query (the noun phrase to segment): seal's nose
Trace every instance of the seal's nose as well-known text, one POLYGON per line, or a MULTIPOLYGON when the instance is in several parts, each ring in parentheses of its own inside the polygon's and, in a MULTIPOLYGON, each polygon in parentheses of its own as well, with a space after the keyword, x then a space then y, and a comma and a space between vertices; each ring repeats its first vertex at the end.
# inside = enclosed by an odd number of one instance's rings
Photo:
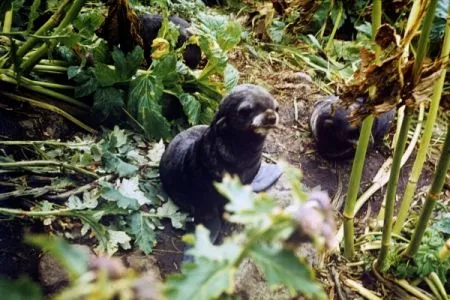
POLYGON ((274 110, 270 109, 269 109, 265 111, 264 116, 264 125, 276 125, 278 121, 278 115, 274 110))

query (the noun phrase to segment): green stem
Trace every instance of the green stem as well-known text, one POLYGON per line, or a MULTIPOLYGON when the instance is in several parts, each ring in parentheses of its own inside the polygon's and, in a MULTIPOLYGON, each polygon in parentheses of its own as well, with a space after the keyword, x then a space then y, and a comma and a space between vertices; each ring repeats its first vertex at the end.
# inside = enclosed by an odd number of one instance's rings
MULTIPOLYGON (((59 25, 56 30, 56 34, 59 34, 66 26, 70 25, 77 16, 80 11, 86 0, 74 0, 70 8, 65 16, 59 25)), ((38 62, 48 51, 49 47, 47 43, 43 43, 37 50, 37 51, 32 54, 28 59, 21 64, 20 69, 25 73, 32 69, 38 62)), ((52 48, 56 47, 57 41, 54 40, 50 42, 52 48)), ((40 33, 36 32, 37 35, 41 35, 40 33)), ((30 37, 34 39, 36 38, 30 37)))
POLYGON ((13 13, 12 8, 5 13, 3 28, 3 32, 5 33, 9 33, 11 31, 12 21, 13 13))
POLYGON ((408 108, 404 117, 397 144, 394 150, 393 160, 386 193, 386 204, 383 229, 382 243, 376 264, 376 268, 384 272, 386 268, 387 258, 391 243, 391 236, 393 219, 397 185, 400 171, 402 155, 404 151, 407 139, 413 112, 414 109, 408 108))
POLYGON ((53 166, 74 171, 81 174, 96 178, 100 178, 97 174, 76 166, 63 162, 58 161, 42 160, 36 160, 34 161, 28 161, 6 162, 0 162, 0 168, 11 169, 21 168, 38 167, 42 167, 53 166))
MULTIPOLYGON (((34 33, 37 35, 43 35, 57 24, 60 20, 62 16, 72 1, 70 0, 65 0, 58 8, 55 12, 46 23, 45 23, 34 33)), ((17 50, 17 56, 24 57, 27 52, 33 48, 39 41, 36 37, 29 37, 21 47, 17 50)))
POLYGON ((355 217, 354 209, 360 185, 360 182, 364 165, 364 162, 367 150, 371 135, 371 129, 375 118, 370 114, 363 122, 359 139, 356 150, 355 158, 353 161, 349 184, 349 191, 348 191, 343 214, 344 218, 344 254, 348 259, 352 259, 354 256, 354 215, 355 217))
POLYGON ((88 146, 94 144, 94 142, 90 143, 79 143, 61 142, 46 140, 42 140, 44 141, 0 141, 0 145, 11 145, 15 146, 28 145, 43 145, 58 146, 73 147, 77 147, 88 146))
MULTIPOLYGON (((371 135, 374 120, 374 116, 370 115, 363 121, 354 159, 349 183, 349 191, 348 191, 343 214, 344 218, 344 254, 348 259, 352 259, 355 253, 354 246, 354 227, 355 207, 361 180, 365 158, 371 135)), ((374 0, 374 4, 372 12, 372 21, 373 39, 375 35, 381 23, 382 7, 381 0, 374 0)), ((380 58, 380 51, 376 51, 376 62, 379 62, 380 58)), ((373 96, 373 87, 368 93, 373 96)))
POLYGON ((48 211, 26 211, 18 209, 2 208, 0 208, 0 214, 9 215, 23 216, 32 217, 56 216, 71 216, 70 211, 71 213, 72 209, 63 209, 48 211))
POLYGON ((447 300, 448 298, 445 288, 437 274, 435 272, 431 272, 428 276, 429 279, 433 282, 439 293, 439 294, 443 300, 447 300))
MULTIPOLYGON (((41 94, 46 95, 51 97, 65 102, 82 109, 87 111, 91 108, 89 106, 75 99, 64 94, 59 93, 41 86, 33 84, 33 82, 25 77, 21 77, 21 79, 25 84, 21 86, 27 89, 41 94)), ((5 82, 17 85, 19 84, 17 80, 5 74, 0 74, 0 80, 5 82)))
POLYGON ((445 182, 447 172, 450 165, 450 123, 448 123, 446 137, 436 169, 431 186, 429 190, 423 207, 409 245, 404 254, 409 257, 414 256, 418 250, 432 212, 435 204, 439 200, 441 192, 445 182))
MULTIPOLYGON (((382 0, 374 0, 373 2, 372 15, 371 17, 372 21, 372 39, 374 40, 378 29, 381 25, 382 7, 382 0)), ((376 63, 379 63, 380 61, 381 52, 381 48, 377 45, 376 44, 375 51, 375 59, 376 63)))
POLYGON ((97 132, 96 130, 86 125, 63 110, 55 106, 39 101, 38 101, 25 97, 10 93, 4 92, 0 92, 0 94, 2 94, 8 96, 9 98, 17 101, 26 102, 32 105, 33 106, 48 110, 56 113, 59 114, 78 126, 83 129, 93 134, 97 132))
MULTIPOLYGON (((434 126, 437 116, 443 88, 445 80, 446 73, 444 70, 440 77, 433 86, 433 93, 431 98, 431 102, 423 134, 414 164, 400 205, 398 217, 394 226, 393 232, 397 234, 401 232, 405 221, 408 215, 410 206, 417 186, 417 183, 427 156, 427 152, 432 136, 434 126)), ((445 36, 440 57, 445 65, 448 60, 448 56, 450 53, 450 24, 447 23, 445 31, 445 36)))
POLYGON ((437 6, 438 0, 430 0, 427 9, 426 15, 425 15, 418 44, 418 47, 413 68, 414 87, 420 79, 423 65, 423 61, 427 52, 428 45, 429 39, 429 35, 431 31, 433 20, 434 20, 435 12, 437 6))
POLYGON ((343 13, 343 5, 342 1, 338 1, 338 6, 339 6, 338 10, 338 14, 337 14, 335 23, 331 33, 328 38, 328 40, 324 50, 327 54, 328 53, 332 45, 333 40, 338 28, 339 28, 341 21, 343 13))

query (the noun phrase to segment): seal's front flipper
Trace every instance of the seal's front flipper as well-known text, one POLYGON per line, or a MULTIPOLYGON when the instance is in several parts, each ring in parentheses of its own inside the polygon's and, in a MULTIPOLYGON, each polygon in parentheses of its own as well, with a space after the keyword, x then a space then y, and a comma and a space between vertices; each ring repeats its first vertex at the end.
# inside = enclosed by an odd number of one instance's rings
POLYGON ((266 190, 272 186, 279 178, 283 172, 281 168, 278 164, 267 164, 263 163, 260 168, 257 174, 253 180, 251 186, 254 192, 261 192, 266 190))

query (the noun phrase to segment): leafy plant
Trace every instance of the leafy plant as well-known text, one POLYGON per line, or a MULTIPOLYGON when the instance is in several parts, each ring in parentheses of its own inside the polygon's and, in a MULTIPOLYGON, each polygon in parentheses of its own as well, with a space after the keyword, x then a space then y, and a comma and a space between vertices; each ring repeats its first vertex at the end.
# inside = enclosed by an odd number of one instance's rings
MULTIPOLYGON (((87 238, 90 232, 94 233, 99 242, 98 250, 112 254, 120 248, 129 249, 132 241, 145 253, 150 253, 155 243, 155 231, 163 228, 160 219, 167 218, 171 220, 173 228, 183 228, 187 214, 180 213, 174 204, 165 200, 161 195, 156 169, 164 149, 162 141, 149 147, 139 135, 133 135, 117 127, 106 135, 97 142, 89 137, 65 143, 48 141, 44 142, 16 142, 8 143, 23 146, 36 144, 36 154, 45 159, 26 162, 24 171, 30 169, 37 173, 46 172, 55 165, 56 170, 62 161, 67 161, 67 170, 75 170, 75 173, 69 173, 45 187, 23 187, 19 192, 0 194, 1 199, 26 195, 34 195, 36 200, 30 211, 15 209, 0 208, 0 214, 16 216, 23 215, 43 219, 48 226, 57 221, 57 217, 69 217, 81 220, 81 235, 87 238), (75 178, 86 175, 96 181, 89 182, 80 190, 74 186, 75 178), (62 205, 47 201, 57 199, 68 200, 62 205)), ((21 169, 24 162, 16 162, 10 157, 4 156, 1 168, 21 169)), ((70 229, 65 235, 71 236, 70 229)))

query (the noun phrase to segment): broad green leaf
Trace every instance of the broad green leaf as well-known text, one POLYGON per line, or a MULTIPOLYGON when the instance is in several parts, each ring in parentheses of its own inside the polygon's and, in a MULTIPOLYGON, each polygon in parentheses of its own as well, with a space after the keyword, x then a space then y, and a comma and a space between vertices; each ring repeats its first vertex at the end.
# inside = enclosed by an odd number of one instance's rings
POLYGON ((101 63, 106 64, 108 60, 109 54, 109 48, 107 42, 102 39, 98 39, 93 45, 95 46, 92 49, 93 61, 96 63, 101 63))
POLYGON ((283 39, 285 33, 284 31, 286 27, 286 25, 283 21, 276 19, 275 18, 272 22, 272 23, 268 29, 268 33, 270 37, 270 38, 273 42, 280 43, 283 39))
POLYGON ((249 255, 258 266, 261 267, 264 272, 267 281, 270 286, 275 287, 273 286, 285 285, 293 296, 299 292, 308 298, 312 298, 314 296, 321 299, 326 299, 326 296, 323 290, 319 284, 313 281, 313 277, 311 271, 300 260, 295 254, 290 251, 286 250, 271 249, 257 245, 251 248, 249 255))
POLYGON ((175 300, 183 300, 187 299, 206 300, 219 298, 220 295, 224 293, 232 293, 234 289, 234 278, 236 270, 235 268, 225 263, 213 262, 203 259, 199 259, 196 264, 184 264, 182 269, 181 274, 176 274, 169 276, 164 292, 168 299, 175 300))
POLYGON ((76 29, 82 34, 88 36, 95 34, 95 31, 103 24, 104 18, 100 11, 95 9, 90 9, 92 10, 83 11, 79 13, 73 24, 76 29))
POLYGON ((214 111, 209 107, 205 107, 204 109, 203 107, 199 118, 199 123, 204 124, 210 124, 214 117, 214 111))
POLYGON ((138 170, 139 169, 135 166, 125 162, 118 157, 111 153, 107 152, 103 154, 102 159, 102 163, 104 167, 107 172, 113 172, 117 174, 121 177, 129 177, 135 174, 138 170))
POLYGON ((112 87, 106 87, 102 88, 98 88, 95 93, 94 98, 93 110, 100 115, 104 120, 111 116, 116 116, 121 115, 122 110, 124 106, 123 95, 123 91, 112 87))
POLYGON ((185 221, 186 221, 187 213, 180 212, 178 207, 171 201, 169 200, 157 209, 157 215, 168 218, 170 218, 172 226, 175 228, 179 229, 184 227, 185 221))
POLYGON ((131 114, 137 116, 140 108, 144 104, 152 107, 157 111, 161 111, 161 107, 159 104, 159 100, 162 96, 164 87, 160 79, 151 75, 150 73, 146 73, 138 76, 130 82, 130 90, 128 102, 127 109, 131 114))
POLYGON ((20 277, 19 279, 13 280, 5 278, 0 278, 0 294, 3 299, 14 300, 39 300, 44 299, 42 290, 40 286, 36 283, 26 277, 20 277))
POLYGON ((135 239, 135 242, 139 247, 146 255, 152 253, 153 246, 156 240, 156 236, 154 230, 154 226, 151 222, 149 217, 143 216, 141 212, 138 212, 133 214, 128 218, 129 222, 128 223, 130 228, 129 230, 130 234, 134 235, 135 239))
POLYGON ((119 82, 121 78, 119 77, 121 76, 116 73, 116 70, 111 69, 108 65, 101 63, 96 63, 94 67, 94 73, 97 80, 97 81, 101 87, 110 87, 114 85, 115 83, 119 82))
POLYGON ((231 177, 226 175, 223 179, 222 183, 215 183, 216 189, 229 200, 226 206, 227 210, 234 213, 242 211, 249 210, 253 209, 254 205, 253 200, 253 194, 252 190, 250 186, 243 186, 237 176, 231 177))
POLYGON ((150 74, 146 73, 135 78, 131 83, 128 105, 128 110, 133 114, 137 115, 137 119, 143 126, 147 137, 160 139, 161 138, 166 138, 170 136, 170 125, 167 120, 163 117, 161 111, 163 111, 159 102, 163 92, 163 86, 161 81, 150 74))
POLYGON ((184 112, 188 118, 188 120, 190 125, 197 125, 199 122, 200 115, 201 109, 201 105, 199 101, 192 95, 187 93, 184 93, 179 96, 179 98, 183 108, 184 112))
POLYGON ((28 20, 27 33, 29 33, 31 32, 33 28, 33 24, 39 15, 39 14, 38 10, 41 3, 41 0, 33 0, 32 4, 30 8, 29 18, 28 20))
POLYGON ((175 53, 169 53, 159 60, 154 60, 152 64, 152 75, 162 81, 163 81, 165 86, 175 84, 178 78, 177 69, 177 59, 175 53))
POLYGON ((142 48, 137 45, 134 50, 126 55, 122 51, 117 48, 115 48, 112 54, 116 70, 117 76, 120 81, 125 81, 130 79, 135 74, 139 67, 142 63, 144 58, 144 52, 142 48))
POLYGON ((163 154, 165 150, 165 146, 163 141, 162 139, 157 143, 153 143, 151 149, 148 150, 147 158, 152 162, 157 163, 159 163, 163 154))
POLYGON ((48 252, 56 259, 61 263, 68 272, 72 279, 79 277, 87 271, 88 252, 85 248, 81 248, 77 247, 71 245, 61 238, 48 235, 40 234, 42 235, 32 235, 25 238, 26 242, 35 246, 40 247, 44 251, 48 252))
POLYGON ((83 194, 83 200, 81 200, 78 196, 74 195, 70 196, 67 202, 67 207, 71 209, 78 210, 89 209, 93 209, 97 207, 98 203, 98 197, 100 196, 95 194, 96 190, 93 190, 89 191, 85 191, 83 194))
POLYGON ((227 64, 224 71, 224 86, 226 91, 228 92, 232 90, 238 83, 239 79, 239 73, 236 68, 232 65, 231 64, 227 64))

